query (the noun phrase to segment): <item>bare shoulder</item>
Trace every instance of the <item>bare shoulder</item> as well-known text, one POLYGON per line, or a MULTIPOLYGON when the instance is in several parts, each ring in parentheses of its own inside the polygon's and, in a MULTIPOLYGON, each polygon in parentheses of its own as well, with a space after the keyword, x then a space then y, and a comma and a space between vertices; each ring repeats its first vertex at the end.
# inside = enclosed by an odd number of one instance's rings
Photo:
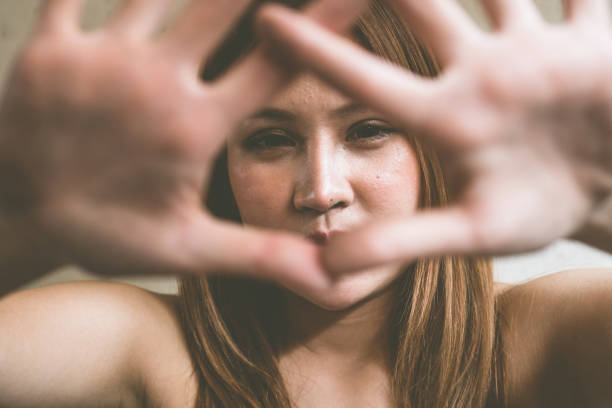
POLYGON ((504 315, 512 324, 527 324, 534 323, 546 316, 548 322, 547 327, 568 327, 575 324, 593 323, 607 321, 612 315, 612 269, 584 269, 582 270, 568 270, 541 277, 523 284, 515 285, 502 285, 497 290, 498 298, 504 315))
POLYGON ((148 316, 149 321, 145 323, 146 335, 141 337, 138 364, 142 379, 143 389, 145 397, 145 407, 183 408, 195 406, 198 386, 197 380, 194 374, 193 366, 186 342, 178 311, 178 297, 173 295, 164 295, 149 293, 152 298, 150 300, 154 305, 148 316))
POLYGON ((80 282, 56 285, 13 293, 0 299, 0 356, 0 406, 138 407, 145 406, 156 379, 147 371, 154 367, 172 375, 189 369, 189 359, 179 360, 186 355, 172 297, 155 294, 130 285, 100 282, 80 282))
POLYGON ((589 407, 612 406, 612 394, 608 386, 612 376, 612 269, 586 269, 565 271, 535 279, 527 283, 504 288, 498 295, 507 361, 510 406, 522 406, 589 407))

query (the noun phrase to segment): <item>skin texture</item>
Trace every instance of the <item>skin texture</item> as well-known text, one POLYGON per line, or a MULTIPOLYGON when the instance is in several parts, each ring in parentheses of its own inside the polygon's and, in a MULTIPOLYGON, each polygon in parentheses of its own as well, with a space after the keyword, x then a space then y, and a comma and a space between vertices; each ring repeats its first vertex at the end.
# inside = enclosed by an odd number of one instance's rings
MULTIPOLYGON (((292 74, 271 61, 262 48, 256 50, 215 83, 203 83, 198 76, 202 61, 215 49, 251 1, 189 1, 176 21, 159 36, 153 36, 172 2, 165 0, 126 0, 107 23, 93 32, 83 32, 79 26, 83 0, 50 0, 43 3, 40 20, 16 62, 0 100, 0 232, 6 244, 0 252, 0 296, 58 266, 73 262, 102 275, 133 274, 198 275, 221 271, 270 279, 298 291, 323 290, 333 280, 320 265, 317 246, 289 234, 257 231, 223 223, 206 213, 201 204, 211 164, 232 128, 290 82, 292 74), (32 252, 39 254, 33 262, 32 252)), ((358 6, 343 19, 330 20, 346 0, 325 0, 312 3, 304 12, 341 31, 360 13, 358 6)))
MULTIPOLYGON (((258 114, 244 122, 228 142, 228 166, 230 182, 242 220, 248 225, 291 231, 314 240, 324 247, 335 231, 349 231, 377 218, 407 215, 417 210, 420 185, 420 172, 414 152, 403 134, 397 132, 383 116, 358 104, 310 75, 301 77, 258 114)), ((388 368, 384 350, 386 326, 393 296, 392 283, 404 269, 399 265, 387 265, 367 269, 341 277, 325 291, 311 292, 307 295, 289 291, 284 293, 288 319, 288 346, 279 357, 279 365, 289 391, 298 406, 386 406, 390 404, 388 368)))
POLYGON ((391 0, 397 12, 433 50, 445 67, 443 74, 432 81, 390 65, 322 27, 278 6, 268 6, 260 15, 261 32, 296 60, 348 94, 386 115, 404 129, 419 130, 425 142, 438 149, 456 197, 454 205, 442 210, 425 211, 372 224, 350 234, 337 236, 324 251, 324 265, 334 271, 347 271, 393 261, 409 261, 425 255, 482 253, 503 254, 532 250, 571 235, 584 226, 612 192, 612 89, 608 78, 612 68, 612 33, 606 0, 566 1, 567 22, 553 27, 542 20, 531 1, 483 1, 494 22, 492 32, 481 32, 454 1, 391 0))
MULTIPOLYGON (((14 293, 0 301, 0 326, 5 334, 0 339, 0 390, 0 406, 14 408, 38 406, 53 407, 95 407, 106 406, 145 407, 158 406, 181 408, 194 406, 198 382, 191 374, 192 366, 172 297, 151 293, 129 285, 99 282, 77 282, 14 293)), ((536 279, 528 283, 500 289, 498 293, 501 309, 509 328, 504 339, 508 356, 509 408, 583 407, 587 408, 609 406, 612 402, 608 379, 612 375, 611 302, 612 272, 604 269, 567 271, 536 279)), ((333 406, 360 407, 390 407, 385 390, 385 370, 375 365, 375 354, 368 359, 358 357, 353 346, 362 339, 374 340, 368 347, 379 347, 378 339, 368 337, 366 332, 345 330, 345 338, 337 337, 335 354, 318 355, 322 348, 301 349, 300 353, 281 360, 281 371, 298 408, 324 407, 332 400, 333 406)), ((353 314, 353 319, 342 320, 341 328, 364 329, 366 319, 373 329, 382 309, 370 308, 370 314, 353 314)), ((320 321, 321 327, 330 321, 320 321)))
MULTIPOLYGON (((417 160, 407 140, 377 113, 362 107, 310 76, 303 76, 258 114, 245 121, 228 143, 228 166, 231 185, 243 222, 248 225, 265 228, 290 231, 324 245, 334 234, 351 230, 377 218, 402 216, 413 213, 417 207, 419 191, 419 172, 417 160)), ((396 264, 345 276, 325 291, 311 294, 307 299, 311 302, 326 308, 337 309, 350 306, 379 290, 395 278, 400 268, 396 264)))
MULTIPOLYGON (((228 123, 215 124, 213 106, 232 106, 224 111, 240 116, 257 109, 284 78, 260 53, 222 82, 237 91, 217 94, 195 80, 204 45, 213 45, 226 25, 247 2, 195 1, 161 43, 151 44, 147 38, 166 1, 130 0, 110 23, 92 36, 85 36, 76 29, 80 1, 54 0, 46 2, 42 21, 19 60, 0 106, 0 134, 3 175, 10 169, 21 183, 4 183, 0 189, 11 200, 2 202, 2 242, 15 240, 15 231, 21 232, 19 241, 2 247, 17 248, 19 257, 7 264, 2 253, 2 295, 25 278, 21 272, 36 247, 43 254, 61 252, 65 257, 104 273, 202 273, 221 266, 283 282, 305 298, 339 312, 328 311, 297 296, 288 298, 291 312, 296 317, 292 335, 303 345, 281 359, 281 370, 300 408, 327 406, 389 406, 385 391, 386 374, 373 350, 379 349, 380 316, 386 315, 386 281, 394 278, 398 268, 362 274, 373 278, 371 282, 346 281, 346 294, 309 280, 316 245, 228 228, 200 213, 200 191, 213 152, 224 143, 228 123), (224 245, 193 248, 190 244, 215 236, 224 245), (256 253, 235 252, 254 244, 256 253), (113 166, 122 177, 112 177, 113 166), (28 208, 15 216, 14 209, 28 208), (141 76, 142 66, 151 68, 141 76)), ((0 406, 15 407, 193 406, 197 386, 172 299, 124 285, 85 282, 14 293, 0 299, 0 406)), ((511 407, 611 406, 608 381, 612 358, 611 323, 612 273, 604 270, 558 274, 506 290, 501 307, 511 326, 508 342, 511 407)), ((534 131, 550 142, 551 129, 566 128, 558 115, 531 116, 516 107, 533 108, 529 95, 540 97, 542 75, 493 78, 486 74, 504 74, 483 62, 490 52, 496 67, 508 67, 524 49, 520 36, 535 47, 525 61, 537 63, 552 50, 578 50, 578 45, 606 39, 607 22, 597 23, 603 15, 600 1, 567 1, 573 32, 559 36, 546 32, 526 1, 486 3, 504 33, 484 48, 461 48, 456 42, 475 38, 471 27, 441 2, 403 1, 406 17, 413 16, 422 34, 438 38, 431 43, 449 66, 456 64, 444 98, 466 102, 454 118, 465 122, 437 121, 461 132, 475 114, 489 113, 496 132, 521 118, 521 131, 534 131), (484 94, 506 102, 484 111, 484 94), (473 57, 452 55, 460 48, 473 57)), ((429 85, 365 58, 315 30, 310 37, 319 48, 312 62, 343 87, 342 74, 359 98, 366 99, 409 120, 422 121, 394 93, 410 90, 416 109, 426 107, 429 85), (379 88, 354 73, 391 75, 393 86, 379 88)), ((607 59, 596 51, 610 49, 604 46, 581 49, 592 68, 559 63, 565 98, 580 95, 606 109, 607 59)), ((545 218, 553 213, 567 227, 585 214, 565 220, 566 212, 550 212, 550 200, 581 211, 583 199, 596 201, 607 179, 581 178, 589 188, 576 194, 574 179, 543 199, 532 226, 546 227, 545 218)), ((253 224, 274 223, 303 235, 294 216, 299 207, 312 218, 321 217, 315 194, 305 193, 292 210, 273 201, 268 218, 253 224)), ((369 258, 366 263, 410 258, 433 247, 414 249, 405 223, 397 231, 381 229, 370 236, 411 244, 385 256, 369 258)), ((474 180, 507 176, 515 158, 529 149, 511 148, 493 136, 509 159, 495 172, 487 160, 473 172, 474 180)), ((343 7, 308 12, 328 27, 347 22, 345 10, 355 12, 355 0, 317 3, 343 7)), ((592 160, 560 154, 567 162, 548 161, 553 156, 537 155, 542 161, 529 176, 558 165, 569 171, 592 160)), ((358 206, 352 222, 364 221, 390 202, 368 207, 362 190, 349 183, 358 206)), ((510 241, 492 240, 506 251, 516 250, 516 240, 532 243, 538 232, 526 227, 513 234, 510 241)), ((347 261, 357 265, 356 252, 371 257, 371 239, 345 242, 347 261)), ((454 150, 463 165, 478 164, 469 157, 490 158, 478 140, 472 140, 476 155, 454 150)), ((568 104, 577 124, 585 123, 582 106, 568 104)), ((497 183, 483 183, 482 198, 496 192, 497 183)), ((452 135, 439 129, 435 142, 454 141, 452 135)), ((286 188, 275 190, 287 205, 294 205, 286 188)), ((433 228, 429 221, 421 226, 409 223, 415 234, 433 228)), ((297 37, 286 36, 300 53, 307 54, 297 37)), ((300 173, 291 167, 284 169, 297 186, 300 173)), ((303 20, 289 20, 294 30, 306 29, 303 20)), ((581 132, 581 141, 605 134, 581 132)), ((59 261, 45 259, 37 273, 59 261)), ((447 250, 457 248, 436 236, 447 250)), ((552 153, 566 153, 552 142, 552 153)), ((516 142, 531 143, 531 135, 516 142)), ((519 186, 543 187, 536 182, 519 186)))
POLYGON ((439 80, 427 81, 387 65, 329 31, 346 29, 359 13, 359 3, 342 0, 319 0, 304 12, 322 26, 281 9, 270 9, 262 15, 266 34, 303 64, 379 111, 403 129, 423 131, 441 153, 449 174, 456 174, 457 203, 445 211, 420 212, 408 217, 397 215, 349 234, 340 234, 323 250, 293 235, 239 228, 216 221, 200 207, 211 163, 232 128, 287 83, 291 75, 271 62, 260 48, 215 83, 201 84, 197 74, 203 58, 211 52, 249 2, 193 2, 161 38, 151 38, 168 2, 129 0, 106 25, 92 33, 81 33, 77 23, 82 4, 79 0, 45 1, 41 19, 17 61, 0 102, 0 186, 1 196, 0 232, 9 238, 2 250, 2 295, 57 266, 73 262, 101 274, 198 274, 221 271, 270 279, 307 297, 331 289, 338 272, 355 271, 392 262, 409 263, 418 256, 445 253, 511 253, 536 248, 579 229, 612 188, 609 168, 611 99, 607 78, 612 66, 609 23, 602 11, 602 1, 568 2, 568 24, 561 28, 546 27, 526 0, 506 4, 491 0, 486 4, 497 22, 495 34, 480 33, 452 3, 432 1, 432 14, 415 0, 395 1, 399 11, 430 44, 448 68, 439 80), (516 65, 516 55, 525 55, 529 64, 516 65), (35 262, 28 253, 40 254, 35 262))

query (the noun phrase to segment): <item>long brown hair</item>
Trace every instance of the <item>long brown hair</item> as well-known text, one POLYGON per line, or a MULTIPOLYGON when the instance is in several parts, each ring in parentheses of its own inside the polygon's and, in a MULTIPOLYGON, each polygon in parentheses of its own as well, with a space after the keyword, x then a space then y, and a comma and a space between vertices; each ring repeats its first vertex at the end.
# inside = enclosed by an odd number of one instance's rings
MULTIPOLYGON (((389 343, 393 400, 396 407, 477 407, 502 405, 504 391, 501 346, 493 285, 492 265, 488 258, 444 256, 419 260, 409 267, 394 284, 396 289, 393 311, 389 317, 389 343)), ((280 289, 271 284, 249 280, 217 276, 206 278, 184 278, 180 280, 179 311, 199 386, 197 406, 203 408, 288 408, 293 405, 278 367, 278 354, 282 343, 285 324, 280 289)), ((424 76, 438 76, 439 68, 432 57, 392 11, 380 1, 374 1, 354 30, 354 36, 362 45, 381 57, 424 76)), ((421 177, 420 208, 444 206, 449 202, 443 171, 435 154, 415 137, 409 137, 420 163, 421 177)), ((207 205, 212 213, 223 218, 236 221, 240 220, 228 179, 226 157, 222 154, 216 164, 209 190, 207 205)), ((208 63, 203 77, 215 78, 253 45, 247 16, 236 31, 220 49, 217 57, 208 63)))

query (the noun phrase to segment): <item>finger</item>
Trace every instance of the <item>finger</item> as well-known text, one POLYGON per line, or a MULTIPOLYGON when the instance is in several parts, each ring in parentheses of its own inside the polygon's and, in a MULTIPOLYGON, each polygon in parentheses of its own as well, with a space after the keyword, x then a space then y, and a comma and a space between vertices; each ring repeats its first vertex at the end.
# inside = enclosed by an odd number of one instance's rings
POLYGON ((509 28, 531 26, 535 25, 541 22, 541 18, 532 0, 482 0, 483 5, 491 18, 494 28, 503 30, 509 28))
POLYGON ((80 18, 83 6, 83 0, 47 0, 42 4, 41 13, 41 20, 38 29, 44 33, 53 32, 66 32, 78 30, 80 23, 80 18))
POLYGON ((607 0, 565 0, 564 3, 566 17, 568 21, 580 23, 592 24, 596 22, 609 22, 609 6, 607 0))
POLYGON ((153 220, 150 215, 142 212, 134 214, 132 209, 121 209, 114 205, 92 209, 78 203, 70 208, 70 217, 74 224, 63 222, 60 217, 51 218, 46 226, 49 231, 55 231, 54 237, 58 242, 58 252, 66 251, 66 255, 70 260, 96 272, 107 273, 162 275, 173 274, 198 276, 222 273, 271 280, 302 293, 326 290, 331 284, 331 278, 321 266, 319 247, 299 237, 285 233, 259 231, 238 225, 216 221, 201 211, 200 204, 182 208, 179 216, 166 217, 157 214, 153 220), (108 221, 100 225, 100 217, 108 221), (73 221, 78 219, 78 227, 73 221))
POLYGON ((480 34, 475 24, 470 20, 468 16, 455 1, 443 0, 389 0, 400 15, 407 21, 409 25, 432 50, 443 64, 448 64, 462 50, 476 39, 480 34))
MULTIPOLYGON (((253 113, 275 93, 290 81, 294 73, 293 64, 286 60, 279 60, 278 55, 271 55, 272 52, 276 54, 278 50, 267 47, 261 47, 250 55, 242 63, 235 67, 211 88, 219 105, 223 107, 226 119, 231 123, 242 119, 253 113), (235 97, 242 94, 240 98, 235 97)), ((310 4, 302 14, 336 31, 344 31, 352 26, 367 4, 368 0, 321 0, 310 4)))
POLYGON ((210 53, 227 34, 229 30, 236 22, 249 4, 251 0, 193 0, 185 8, 177 19, 164 35, 161 44, 178 57, 184 57, 198 69, 204 57, 210 53))
POLYGON ((201 271, 229 273, 274 281, 298 293, 324 290, 332 284, 330 276, 321 266, 319 247, 299 237, 282 233, 258 231, 226 223, 212 222, 204 217, 200 223, 191 223, 185 241, 189 263, 201 271))
POLYGON ((123 36, 128 36, 134 38, 146 38, 153 34, 164 16, 173 0, 130 0, 123 3, 121 7, 108 23, 108 29, 123 36))
POLYGON ((303 14, 307 16, 321 25, 331 30, 341 32, 345 31, 352 27, 358 18, 365 10, 369 2, 368 0, 320 0, 310 4, 305 10, 303 14))
MULTIPOLYGON (((253 114, 274 95, 277 91, 290 82, 293 77, 293 72, 283 68, 274 62, 269 56, 266 50, 261 48, 254 51, 239 64, 233 68, 209 88, 209 95, 222 113, 224 122, 235 123, 253 114)), ((218 135, 222 138, 226 135, 218 135)))
POLYGON ((283 8, 269 6, 260 16, 258 25, 262 35, 272 43, 271 47, 282 50, 284 54, 316 72, 320 76, 354 98, 389 115, 390 119, 395 119, 397 123, 426 128, 428 122, 432 121, 431 108, 444 90, 439 82, 426 79, 379 59, 350 41, 327 30, 294 12, 283 8))
POLYGON ((442 255, 462 254, 471 252, 475 249, 473 243, 473 228, 465 212, 458 208, 449 208, 418 213, 410 218, 380 221, 355 231, 334 237, 324 249, 323 255, 323 265, 330 271, 341 273, 365 269, 383 264, 399 262, 410 262, 420 257, 442 255))

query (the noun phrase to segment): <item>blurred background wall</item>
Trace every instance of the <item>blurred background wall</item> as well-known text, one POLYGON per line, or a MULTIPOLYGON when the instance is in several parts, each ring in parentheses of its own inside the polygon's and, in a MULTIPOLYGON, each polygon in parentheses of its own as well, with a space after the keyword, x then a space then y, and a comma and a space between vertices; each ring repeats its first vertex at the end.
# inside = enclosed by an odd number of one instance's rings
MULTIPOLYGON (((612 256, 577 243, 561 240, 543 250, 530 254, 496 259, 495 267, 498 280, 509 282, 519 282, 560 270, 589 267, 612 267, 612 256)), ((4 83, 12 62, 36 19, 36 11, 42 0, 0 0, 0 84, 4 83)), ((90 29, 103 22, 119 1, 115 0, 91 0, 87 2, 83 23, 85 28, 90 29)), ((28 286, 37 286, 72 280, 90 280, 98 278, 76 267, 68 267, 51 273, 28 286)), ((176 291, 176 281, 173 277, 163 278, 147 278, 127 277, 114 280, 138 285, 157 292, 172 293, 176 291)), ((536 3, 546 18, 553 23, 562 20, 561 0, 538 0, 536 3)), ((483 27, 487 26, 483 13, 476 0, 459 0, 483 27)), ((176 1, 175 10, 180 8, 187 0, 176 1)))

